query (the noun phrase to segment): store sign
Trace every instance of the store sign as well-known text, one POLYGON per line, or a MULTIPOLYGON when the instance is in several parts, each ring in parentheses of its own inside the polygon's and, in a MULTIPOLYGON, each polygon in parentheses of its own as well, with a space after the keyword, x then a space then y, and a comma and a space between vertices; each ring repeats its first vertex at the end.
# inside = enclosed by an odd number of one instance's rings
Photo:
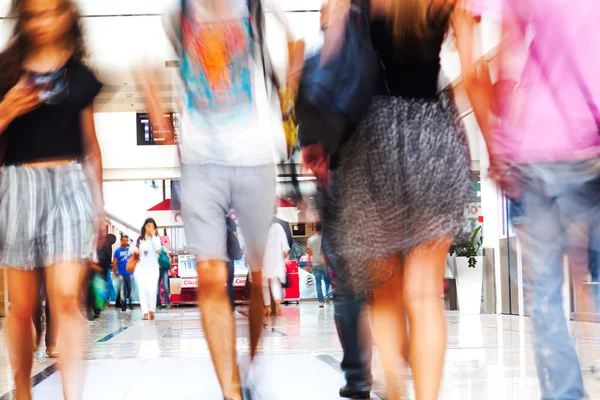
POLYGON ((235 277, 234 279, 233 286, 236 287, 245 287, 246 285, 247 277, 235 277))
POLYGON ((198 286, 198 279, 196 278, 185 278, 187 279, 182 279, 182 283, 181 288, 197 288, 198 286))

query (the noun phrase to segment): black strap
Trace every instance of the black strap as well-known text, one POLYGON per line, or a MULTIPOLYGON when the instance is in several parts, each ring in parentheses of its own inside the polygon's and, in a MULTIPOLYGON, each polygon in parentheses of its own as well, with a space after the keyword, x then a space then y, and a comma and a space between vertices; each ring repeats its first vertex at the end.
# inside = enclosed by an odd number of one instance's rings
MULTIPOLYGON (((264 15, 261 0, 247 0, 247 2, 250 18, 250 32, 252 37, 259 46, 265 82, 266 86, 269 78, 277 90, 281 88, 281 86, 271 66, 269 58, 265 55, 264 32, 263 25, 264 27, 264 15)), ((267 90, 268 92, 268 85, 267 90)))

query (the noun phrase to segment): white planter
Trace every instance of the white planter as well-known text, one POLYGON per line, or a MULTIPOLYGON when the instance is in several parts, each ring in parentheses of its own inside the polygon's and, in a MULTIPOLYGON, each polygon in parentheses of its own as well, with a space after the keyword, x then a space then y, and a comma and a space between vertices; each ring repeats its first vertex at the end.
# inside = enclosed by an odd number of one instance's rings
POLYGON ((469 268, 468 257, 455 257, 456 267, 456 277, 458 304, 459 310, 461 314, 480 314, 483 278, 483 256, 475 257, 477 263, 475 268, 469 268))

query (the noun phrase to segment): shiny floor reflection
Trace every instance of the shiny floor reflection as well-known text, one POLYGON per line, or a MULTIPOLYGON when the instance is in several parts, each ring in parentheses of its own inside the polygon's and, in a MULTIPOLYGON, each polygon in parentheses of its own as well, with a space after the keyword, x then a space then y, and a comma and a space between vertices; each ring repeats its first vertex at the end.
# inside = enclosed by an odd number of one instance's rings
MULTIPOLYGON (((178 308, 157 314, 157 321, 141 322, 141 312, 137 310, 124 312, 107 309, 98 321, 88 323, 87 369, 84 399, 162 399, 166 398, 222 400, 204 336, 199 323, 199 312, 193 308, 178 308)), ((236 315, 238 334, 237 343, 243 375, 252 384, 257 400, 298 399, 324 400, 337 398, 337 391, 344 381, 338 365, 342 355, 333 320, 333 305, 320 310, 315 303, 305 303, 298 306, 287 306, 280 317, 270 319, 265 327, 260 357, 250 370, 248 359, 247 321, 242 307, 236 315)), ((527 318, 490 315, 464 316, 448 312, 448 347, 441 399, 501 399, 528 400, 540 398, 531 344, 531 324, 527 318)), ((592 398, 600 398, 600 381, 595 380, 587 368, 600 354, 600 324, 570 323, 584 369, 585 384, 592 398)), ((34 399, 61 399, 60 376, 41 348, 37 355, 33 373, 35 377, 34 399)), ((5 400, 12 389, 4 326, 6 321, 0 318, 0 399, 5 400)), ((376 354, 373 366, 377 382, 384 381, 376 354)), ((376 383, 373 398, 386 398, 381 384, 376 383)))

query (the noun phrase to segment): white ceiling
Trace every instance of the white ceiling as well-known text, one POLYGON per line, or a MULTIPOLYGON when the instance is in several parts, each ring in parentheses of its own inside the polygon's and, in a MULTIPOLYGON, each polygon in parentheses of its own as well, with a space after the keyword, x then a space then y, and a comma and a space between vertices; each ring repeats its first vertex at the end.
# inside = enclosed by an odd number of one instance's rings
MULTIPOLYGON (((159 73, 158 77, 164 104, 168 108, 175 109, 174 101, 177 97, 177 69, 165 66, 165 62, 177 59, 163 31, 161 19, 161 14, 171 0, 146 0, 142 2, 138 0, 77 0, 82 13, 90 59, 89 63, 98 73, 105 85, 103 92, 96 99, 97 111, 103 112, 143 111, 145 107, 143 103, 141 94, 136 87, 133 69, 141 64, 156 68, 159 73)), ((278 0, 285 10, 293 32, 298 38, 304 38, 309 51, 319 47, 322 41, 319 29, 319 18, 318 13, 322 0, 278 0)), ((286 57, 283 32, 269 15, 267 19, 267 40, 275 64, 283 63, 286 57)), ((442 50, 442 67, 450 82, 459 76, 460 66, 457 54, 450 41, 442 50)), ((486 53, 499 42, 496 23, 482 24, 484 40, 482 44, 482 53, 486 53)), ((0 17, 0 47, 7 41, 12 23, 5 18, 0 17)), ((10 0, 0 0, 0 16, 5 16, 8 11, 10 0)))
MULTIPOLYGON (((175 109, 174 101, 177 97, 177 69, 165 66, 167 61, 177 60, 174 52, 163 31, 161 14, 170 1, 151 0, 142 2, 130 0, 79 0, 78 4, 82 13, 87 45, 90 55, 89 63, 98 74, 105 85, 103 92, 99 95, 96 101, 97 112, 110 112, 141 111, 145 109, 141 94, 136 87, 133 70, 140 65, 149 66, 158 71, 158 77, 165 108, 175 109)), ((286 11, 293 32, 298 37, 305 38, 308 49, 320 46, 321 40, 318 11, 322 0, 279 0, 286 11)), ((267 16, 267 31, 271 32, 267 39, 275 64, 282 64, 286 57, 286 48, 282 30, 271 16, 267 16)), ((4 17, 0 22, 0 46, 8 40, 12 23, 4 17)), ((10 0, 0 0, 0 16, 7 16, 10 0)))

